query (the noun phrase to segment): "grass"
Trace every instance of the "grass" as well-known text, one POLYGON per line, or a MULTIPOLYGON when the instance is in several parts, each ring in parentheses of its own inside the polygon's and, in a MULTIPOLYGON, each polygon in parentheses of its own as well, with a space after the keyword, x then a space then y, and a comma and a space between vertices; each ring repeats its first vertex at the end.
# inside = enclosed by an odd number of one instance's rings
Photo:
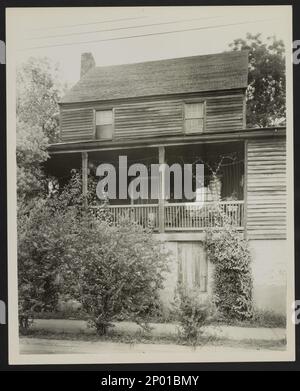
POLYGON ((213 325, 223 325, 241 327, 265 328, 286 328, 286 316, 284 315, 277 314, 271 311, 255 311, 254 315, 252 319, 242 321, 226 319, 220 317, 215 319, 210 323, 213 325))
MULTIPOLYGON (((23 337, 34 338, 43 338, 65 340, 77 340, 93 342, 112 342, 132 344, 132 345, 140 343, 147 344, 176 344, 185 345, 186 343, 179 340, 179 338, 174 334, 154 335, 143 330, 139 330, 133 333, 117 332, 112 329, 108 331, 107 335, 103 336, 99 336, 95 333, 91 334, 77 333, 53 332, 46 330, 40 329, 38 330, 29 330, 27 334, 23 337)), ((211 340, 215 340, 215 337, 210 337, 199 340, 199 344, 206 343, 211 340)))
POLYGON ((254 315, 254 317, 253 322, 257 324, 258 326, 256 327, 261 327, 282 328, 286 328, 286 316, 277 314, 270 311, 257 311, 254 315))
MULTIPOLYGON (((25 337, 31 338, 65 340, 76 340, 90 342, 106 342, 125 343, 130 345, 143 344, 171 344, 176 345, 205 346, 222 346, 253 349, 284 350, 286 347, 286 340, 269 340, 245 339, 241 341, 231 340, 227 338, 213 336, 201 335, 196 343, 189 343, 185 341, 175 332, 167 332, 162 334, 154 333, 141 329, 137 330, 121 329, 111 328, 106 336, 99 336, 92 330, 88 333, 84 333, 76 331, 72 333, 39 329, 33 329, 29 330, 25 337)), ((262 327, 273 328, 286 328, 286 318, 269 311, 257 311, 251 320, 243 321, 231 321, 217 317, 210 320, 209 324, 215 326, 229 326, 258 328, 262 327)), ((36 318, 43 319, 66 319, 87 320, 88 316, 81 310, 73 311, 69 311, 50 313, 36 314, 36 318)), ((167 317, 162 317, 155 318, 156 323, 167 323, 167 317)))
POLYGON ((132 334, 127 334, 115 332, 114 330, 110 330, 106 336, 98 336, 97 334, 67 333, 60 332, 56 333, 44 330, 31 330, 25 335, 20 338, 33 338, 55 340, 81 341, 92 342, 106 342, 125 343, 133 346, 137 344, 171 344, 175 345, 199 347, 210 346, 217 346, 255 349, 259 350, 263 349, 272 350, 285 350, 286 346, 286 340, 284 339, 276 341, 246 339, 242 341, 236 341, 225 338, 220 338, 212 336, 207 337, 201 336, 197 342, 198 343, 190 343, 181 340, 175 335, 171 335, 155 336, 142 330, 132 334))
POLYGON ((69 310, 59 311, 47 312, 35 313, 34 316, 35 319, 48 319, 46 320, 53 319, 76 320, 87 320, 90 318, 89 317, 83 310, 79 309, 77 310, 69 310))
MULTIPOLYGON (((286 328, 286 316, 277 314, 271 311, 255 311, 253 318, 249 320, 241 321, 226 319, 219 317, 215 317, 209 324, 216 325, 223 325, 241 327, 251 327, 258 328, 262 327, 269 328, 286 328)), ((89 318, 87 314, 80 309, 76 311, 72 310, 65 311, 47 312, 39 313, 35 315, 35 319, 56 319, 79 320, 88 320, 89 318)), ((161 314, 148 321, 151 323, 170 323, 175 322, 174 317, 171 312, 167 314, 161 314)), ((119 319, 121 321, 127 319, 119 319)))

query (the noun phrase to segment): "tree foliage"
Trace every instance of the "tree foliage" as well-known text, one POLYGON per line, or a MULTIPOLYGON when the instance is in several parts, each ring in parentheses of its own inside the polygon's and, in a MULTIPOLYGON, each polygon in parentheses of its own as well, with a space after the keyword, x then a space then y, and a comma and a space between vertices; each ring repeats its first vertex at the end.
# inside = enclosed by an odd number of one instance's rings
POLYGON ((207 322, 212 311, 212 306, 208 301, 204 302, 199 294, 199 289, 188 290, 179 284, 176 290, 175 300, 174 304, 176 317, 179 324, 179 338, 188 343, 189 344, 196 345, 202 333, 202 328, 207 322))
POLYGON ((53 142, 58 140, 59 124, 59 110, 58 103, 62 94, 66 87, 61 85, 58 81, 59 77, 58 67, 53 65, 47 57, 41 58, 31 57, 28 61, 18 68, 17 73, 17 116, 20 121, 35 127, 40 127, 45 135, 53 142))
POLYGON ((51 199, 37 199, 34 201, 34 206, 29 211, 27 203, 19 203, 18 214, 18 281, 19 303, 19 317, 21 330, 27 329, 29 323, 29 319, 33 318, 35 312, 51 311, 55 310, 61 290, 60 278, 63 265, 73 257, 73 249, 70 245, 73 241, 74 235, 73 230, 73 226, 76 222, 76 214, 73 208, 66 210, 62 214, 60 209, 56 208, 51 199))
POLYGON ((77 196, 80 190, 80 177, 76 173, 66 188, 50 197, 35 201, 35 205, 29 211, 27 204, 19 205, 18 227, 19 305, 21 329, 25 329, 35 312, 55 310, 60 294, 76 299, 83 304, 83 308, 90 317, 90 321, 100 334, 104 334, 111 325, 112 321, 121 317, 133 320, 140 324, 147 323, 147 318, 158 302, 158 295, 164 280, 164 273, 167 269, 167 254, 158 241, 154 239, 150 230, 144 229, 130 220, 126 219, 117 226, 112 225, 104 204, 101 214, 95 213, 78 202, 77 196))
POLYGON ((66 273, 67 279, 64 285, 68 287, 68 281, 71 285, 69 292, 73 290, 73 296, 82 303, 84 310, 89 314, 91 323, 100 335, 105 334, 114 320, 122 318, 129 319, 140 324, 145 323, 159 300, 158 291, 163 288, 164 272, 167 268, 167 258, 159 242, 153 238, 150 232, 129 220, 123 220, 117 228, 104 220, 100 221, 87 214, 81 220, 78 228, 80 235, 74 244, 75 254, 70 267, 66 267, 66 273))
MULTIPOLYGON (((236 319, 237 320, 245 320, 251 318, 253 315, 252 290, 251 256, 247 241, 242 237, 240 232, 234 228, 227 219, 223 216, 223 225, 222 229, 211 230, 207 232, 206 246, 208 258, 210 262, 215 265, 214 274, 214 298, 216 306, 223 317, 228 320, 236 319)), ((216 210, 217 215, 223 212, 216 210)))
POLYGON ((249 54, 249 70, 247 94, 247 127, 264 127, 276 125, 279 122, 284 121, 286 113, 286 99, 285 58, 284 54, 285 50, 283 41, 272 37, 267 38, 267 42, 262 41, 261 34, 253 35, 248 33, 245 39, 236 39, 230 44, 230 48, 234 50, 248 50, 249 54))
POLYGON ((42 131, 40 127, 31 125, 18 121, 17 124, 16 150, 17 166, 17 188, 18 200, 22 199, 28 201, 36 196, 40 195, 45 189, 45 177, 42 169, 42 165, 48 158, 47 148, 48 140, 42 131))

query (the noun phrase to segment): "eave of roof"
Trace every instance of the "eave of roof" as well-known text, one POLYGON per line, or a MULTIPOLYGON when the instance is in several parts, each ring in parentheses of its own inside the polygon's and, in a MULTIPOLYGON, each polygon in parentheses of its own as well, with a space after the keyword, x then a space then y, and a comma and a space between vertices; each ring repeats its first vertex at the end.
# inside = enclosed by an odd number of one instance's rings
POLYGON ((94 140, 66 142, 51 144, 48 149, 49 154, 72 153, 86 151, 93 151, 137 148, 154 147, 162 145, 167 146, 211 142, 223 142, 238 141, 259 138, 286 137, 286 127, 278 126, 280 127, 258 128, 252 128, 242 129, 239 131, 208 133, 193 136, 179 135, 159 137, 143 139, 136 139, 105 141, 94 140))

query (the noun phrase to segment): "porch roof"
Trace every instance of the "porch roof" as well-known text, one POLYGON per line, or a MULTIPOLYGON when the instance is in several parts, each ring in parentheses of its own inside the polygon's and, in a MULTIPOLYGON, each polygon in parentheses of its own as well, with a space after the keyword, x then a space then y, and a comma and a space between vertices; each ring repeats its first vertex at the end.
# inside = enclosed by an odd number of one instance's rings
POLYGON ((113 150, 115 149, 136 148, 156 147, 161 145, 166 146, 170 146, 207 143, 216 142, 230 142, 256 138, 261 138, 286 137, 286 127, 271 127, 269 128, 262 128, 242 129, 239 131, 212 133, 206 133, 188 137, 184 135, 180 136, 159 137, 143 139, 129 140, 94 140, 86 141, 64 142, 56 143, 49 146, 48 151, 50 154, 65 153, 88 151, 113 150))
POLYGON ((246 88, 248 75, 248 51, 234 51, 215 54, 187 57, 129 64, 97 67, 91 69, 64 97, 61 103, 70 103, 92 101, 99 101, 137 97, 156 96, 170 94, 189 93, 246 88))

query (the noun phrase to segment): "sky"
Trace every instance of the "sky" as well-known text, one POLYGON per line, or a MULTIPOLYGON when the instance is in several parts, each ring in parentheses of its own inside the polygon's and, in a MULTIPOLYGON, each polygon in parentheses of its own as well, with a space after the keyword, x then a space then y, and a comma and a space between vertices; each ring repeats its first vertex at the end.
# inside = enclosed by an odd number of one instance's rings
POLYGON ((71 86, 79 80, 80 68, 80 57, 83 52, 92 52, 94 56, 97 66, 138 62, 206 54, 222 52, 229 49, 229 45, 235 38, 244 38, 248 32, 254 34, 261 33, 263 38, 274 35, 289 44, 290 34, 290 22, 291 8, 287 6, 253 6, 199 7, 122 7, 64 8, 8 8, 7 15, 8 34, 16 56, 16 62, 20 64, 32 56, 37 57, 49 57, 53 62, 58 64, 60 69, 60 82, 66 83, 71 86))

